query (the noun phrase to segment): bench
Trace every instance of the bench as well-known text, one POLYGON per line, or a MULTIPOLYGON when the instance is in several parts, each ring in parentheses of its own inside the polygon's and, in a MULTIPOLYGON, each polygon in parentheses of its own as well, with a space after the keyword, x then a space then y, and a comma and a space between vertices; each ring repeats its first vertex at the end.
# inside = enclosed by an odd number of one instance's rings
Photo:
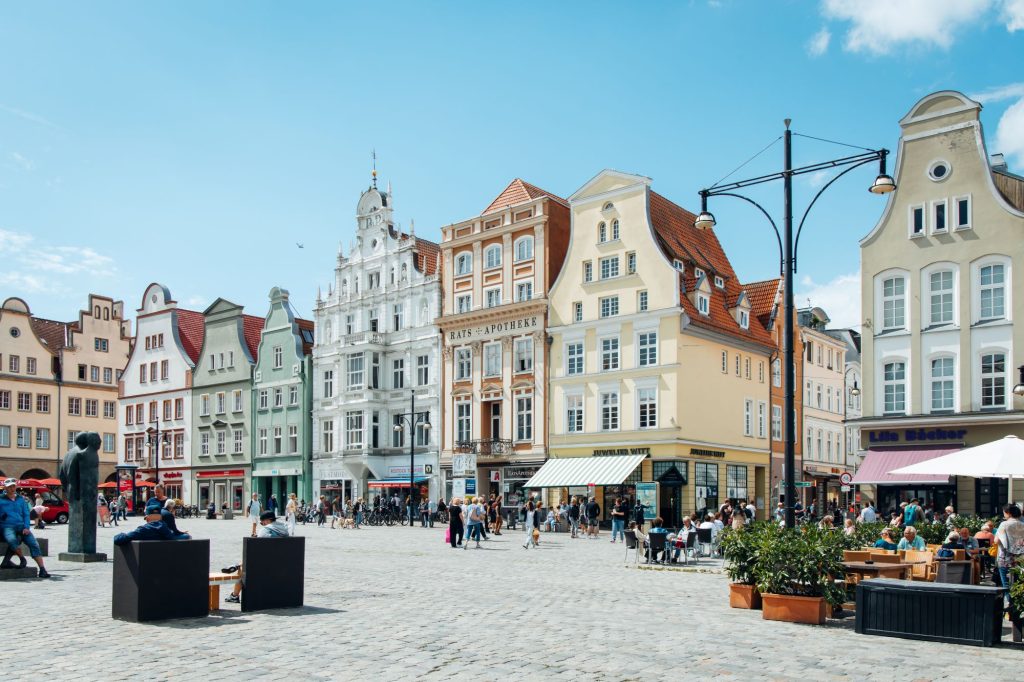
POLYGON ((220 592, 220 587, 229 585, 233 587, 237 583, 241 582, 241 574, 237 571, 233 573, 213 572, 209 574, 208 609, 212 611, 221 609, 220 592))
POLYGON ((241 595, 241 608, 242 612, 281 608, 300 608, 304 601, 304 579, 305 537, 286 537, 282 538, 243 538, 242 571, 244 575, 244 588, 241 595))
POLYGON ((979 646, 994 646, 1002 639, 1003 589, 995 587, 906 581, 880 578, 861 582, 857 585, 855 630, 859 634, 866 634, 979 646))
MULTIPOLYGON (((37 534, 33 533, 41 550, 41 555, 45 557, 49 556, 48 551, 49 538, 41 537, 37 534)), ((0 559, 5 554, 8 548, 8 544, 0 540, 0 559)), ((27 548, 23 545, 18 545, 23 548, 27 558, 27 548)))
POLYGON ((112 618, 132 622, 207 616, 209 611, 209 540, 180 540, 176 541, 136 541, 123 545, 114 545, 112 605, 112 618))

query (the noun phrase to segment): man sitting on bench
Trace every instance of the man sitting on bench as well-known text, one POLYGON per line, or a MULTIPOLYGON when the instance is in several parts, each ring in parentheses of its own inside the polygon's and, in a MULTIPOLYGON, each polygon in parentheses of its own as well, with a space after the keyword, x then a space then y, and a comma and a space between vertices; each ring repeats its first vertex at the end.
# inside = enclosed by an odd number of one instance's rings
POLYGON ((118 533, 113 539, 114 545, 123 545, 128 544, 135 540, 188 540, 192 537, 185 533, 176 532, 169 528, 162 520, 162 504, 155 498, 150 498, 145 507, 145 519, 146 523, 127 533, 118 533))
MULTIPOLYGON (((256 537, 263 538, 289 537, 290 533, 287 525, 281 521, 277 520, 273 511, 268 510, 261 513, 259 520, 259 529, 256 537)), ((240 603, 240 595, 243 588, 244 576, 242 572, 243 567, 240 563, 238 566, 232 567, 224 570, 224 573, 232 573, 237 570, 243 580, 235 584, 231 594, 225 598, 225 602, 232 603, 240 603)))
POLYGON ((3 482, 4 490, 0 498, 0 529, 3 539, 7 544, 7 550, 0 565, 2 569, 15 568, 10 557, 18 555, 22 569, 27 565, 20 544, 24 543, 28 547, 32 558, 38 566, 38 577, 49 579, 50 575, 45 568, 40 547, 30 529, 30 508, 28 502, 21 496, 17 494, 17 479, 9 478, 3 482))

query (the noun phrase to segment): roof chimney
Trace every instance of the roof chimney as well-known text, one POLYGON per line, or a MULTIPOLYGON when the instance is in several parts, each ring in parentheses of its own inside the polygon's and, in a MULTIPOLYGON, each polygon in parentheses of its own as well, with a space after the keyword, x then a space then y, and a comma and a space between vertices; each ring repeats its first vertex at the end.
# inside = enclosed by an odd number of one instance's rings
POLYGON ((1007 172, 1008 167, 1003 153, 996 153, 991 155, 990 156, 990 166, 993 171, 1007 172))

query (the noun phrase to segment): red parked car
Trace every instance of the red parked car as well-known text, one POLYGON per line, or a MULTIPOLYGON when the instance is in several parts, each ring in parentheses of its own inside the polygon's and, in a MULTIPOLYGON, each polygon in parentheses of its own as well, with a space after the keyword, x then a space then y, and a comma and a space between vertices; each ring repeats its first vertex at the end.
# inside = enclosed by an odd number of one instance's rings
POLYGON ((60 524, 67 523, 69 518, 69 507, 66 501, 58 497, 50 491, 39 492, 42 497, 45 510, 42 515, 44 523, 53 523, 55 522, 60 524))

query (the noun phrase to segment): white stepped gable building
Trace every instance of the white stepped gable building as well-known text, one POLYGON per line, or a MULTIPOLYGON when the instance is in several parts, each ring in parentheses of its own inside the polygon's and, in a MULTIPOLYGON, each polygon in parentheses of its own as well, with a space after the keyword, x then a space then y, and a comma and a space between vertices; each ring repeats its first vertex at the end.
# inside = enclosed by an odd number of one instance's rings
POLYGON ((348 256, 339 250, 333 283, 325 296, 318 295, 315 312, 316 341, 314 351, 313 424, 313 493, 346 499, 396 493, 404 498, 409 493, 410 429, 400 416, 409 413, 414 392, 416 413, 425 413, 428 426, 415 428, 415 497, 440 495, 437 446, 440 438, 439 339, 434 322, 439 312, 438 245, 399 230, 393 222, 392 194, 376 189, 376 182, 361 195, 357 208, 357 231, 348 256))

